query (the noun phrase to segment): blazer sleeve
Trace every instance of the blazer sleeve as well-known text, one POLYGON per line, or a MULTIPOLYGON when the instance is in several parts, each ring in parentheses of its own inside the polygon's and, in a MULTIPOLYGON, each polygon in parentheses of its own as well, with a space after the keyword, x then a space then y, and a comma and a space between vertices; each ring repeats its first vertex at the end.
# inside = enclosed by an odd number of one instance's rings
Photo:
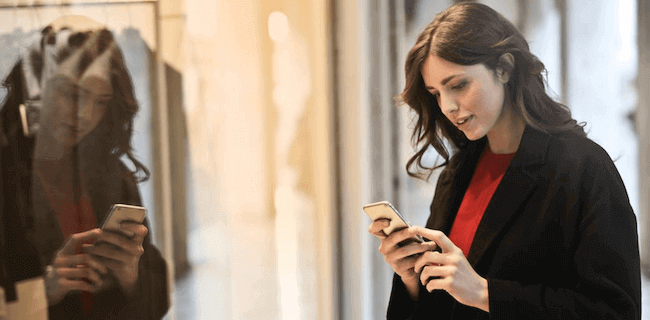
MULTIPOLYGON (((151 242, 150 232, 143 241, 144 252, 139 261, 139 277, 136 286, 136 292, 132 298, 127 298, 119 287, 109 290, 96 295, 97 309, 96 315, 103 319, 161 319, 169 309, 170 303, 169 291, 167 284, 167 268, 166 263, 160 252, 151 242)), ((132 204, 141 204, 139 193, 134 180, 125 184, 125 202, 132 204)), ((148 219, 145 219, 144 224, 149 229, 148 219)))
MULTIPOLYGON (((413 319, 420 318, 422 312, 426 313, 424 310, 436 309, 435 306, 438 302, 434 296, 428 293, 420 283, 420 292, 418 301, 414 301, 410 296, 406 288, 399 275, 395 273, 393 279, 392 288, 387 311, 387 319, 413 319), (423 308, 418 308, 418 302, 421 300, 425 301, 422 303, 427 306, 423 308)), ((448 186, 453 178, 454 174, 452 169, 458 157, 454 157, 441 173, 438 179, 433 203, 439 203, 442 198, 447 198, 449 189, 448 186)), ((432 211, 432 216, 436 214, 432 211)))
MULTIPOLYGON (((566 226, 575 229, 577 243, 572 253, 574 272, 577 276, 577 285, 565 288, 548 286, 543 284, 526 284, 519 282, 494 279, 488 279, 489 293, 490 319, 518 319, 523 318, 563 319, 640 319, 641 312, 640 267, 636 218, 631 207, 622 181, 611 159, 604 151, 586 163, 585 168, 582 172, 578 189, 573 191, 578 197, 575 222, 566 226)), ((569 209, 569 216, 575 210, 569 209)))
POLYGON ((387 311, 387 320, 402 319, 410 319, 416 308, 416 302, 410 297, 406 288, 399 275, 394 274, 391 294, 387 311))

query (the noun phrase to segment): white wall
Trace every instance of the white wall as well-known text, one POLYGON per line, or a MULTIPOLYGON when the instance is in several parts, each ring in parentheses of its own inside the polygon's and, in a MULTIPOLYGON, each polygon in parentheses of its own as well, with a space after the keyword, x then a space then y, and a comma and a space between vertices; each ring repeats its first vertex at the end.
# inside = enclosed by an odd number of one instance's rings
POLYGON ((571 109, 575 120, 587 122, 588 136, 602 146, 609 153, 622 177, 628 192, 631 204, 635 212, 639 210, 638 178, 638 140, 633 130, 631 122, 626 118, 628 112, 636 107, 637 96, 634 82, 637 72, 636 23, 635 0, 599 0, 589 2, 588 6, 581 2, 567 1, 568 8, 568 105, 571 109))

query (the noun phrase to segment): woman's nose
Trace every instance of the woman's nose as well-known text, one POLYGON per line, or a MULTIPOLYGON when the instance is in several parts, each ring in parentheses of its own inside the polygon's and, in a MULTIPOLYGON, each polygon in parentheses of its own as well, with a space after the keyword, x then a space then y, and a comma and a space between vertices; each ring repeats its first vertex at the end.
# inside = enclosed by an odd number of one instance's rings
POLYGON ((452 97, 448 95, 446 95, 440 94, 438 102, 442 112, 445 114, 450 114, 458 110, 459 108, 457 101, 452 97))
POLYGON ((91 99, 80 99, 78 103, 77 117, 78 123, 79 124, 83 124, 91 120, 93 116, 94 110, 93 106, 92 101, 88 101, 91 99))

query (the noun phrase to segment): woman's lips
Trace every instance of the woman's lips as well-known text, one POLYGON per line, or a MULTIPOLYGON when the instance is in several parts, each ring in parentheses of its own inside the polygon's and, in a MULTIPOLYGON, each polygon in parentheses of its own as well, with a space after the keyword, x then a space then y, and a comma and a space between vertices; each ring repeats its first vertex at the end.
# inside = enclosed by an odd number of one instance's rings
POLYGON ((65 124, 60 125, 65 129, 71 132, 78 133, 82 131, 82 129, 75 125, 65 124))
POLYGON ((473 118, 472 116, 467 116, 469 117, 460 118, 462 119, 457 120, 456 125, 461 130, 467 127, 473 118))

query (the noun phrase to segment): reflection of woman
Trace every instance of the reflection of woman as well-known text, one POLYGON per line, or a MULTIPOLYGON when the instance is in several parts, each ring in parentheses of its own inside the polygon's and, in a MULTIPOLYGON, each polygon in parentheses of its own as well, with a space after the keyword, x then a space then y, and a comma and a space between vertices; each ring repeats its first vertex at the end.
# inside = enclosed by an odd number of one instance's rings
POLYGON ((640 272, 636 222, 622 181, 611 159, 602 148, 590 140, 565 107, 546 96, 542 73, 545 67, 530 52, 526 41, 511 23, 484 4, 466 3, 454 5, 438 15, 420 35, 406 62, 406 86, 401 98, 419 115, 413 137, 422 147, 408 164, 422 167, 420 161, 427 147, 433 146, 446 160, 438 181, 426 228, 414 227, 385 235, 382 230, 388 222, 377 219, 368 230, 382 240, 380 251, 396 273, 388 311, 388 319, 563 319, 640 318, 640 272), (413 243, 399 248, 395 245, 417 234, 432 241, 421 244, 413 243), (448 140, 455 151, 450 158, 443 141, 448 140))
MULTIPOLYGON (((136 174, 143 180, 148 179, 148 170, 133 157, 130 142, 134 117, 138 107, 133 94, 133 88, 120 51, 110 32, 104 29, 79 32, 66 28, 58 29, 47 27, 40 42, 13 70, 6 82, 11 90, 2 111, 6 135, 13 138, 4 154, 12 154, 14 167, 19 169, 20 181, 33 181, 31 185, 22 182, 17 206, 32 215, 22 230, 11 230, 15 234, 33 232, 33 240, 46 271, 46 289, 51 319, 160 319, 166 312, 169 306, 165 263, 157 249, 152 246, 146 224, 123 223, 124 234, 106 232, 96 228, 102 224, 111 205, 118 203, 141 205, 136 174), (17 135, 19 122, 11 121, 17 112, 17 107, 25 100, 41 100, 40 127, 33 140, 17 135), (130 171, 121 160, 121 156, 131 161, 136 171, 130 171)), ((31 237, 22 236, 28 244, 31 237)))

